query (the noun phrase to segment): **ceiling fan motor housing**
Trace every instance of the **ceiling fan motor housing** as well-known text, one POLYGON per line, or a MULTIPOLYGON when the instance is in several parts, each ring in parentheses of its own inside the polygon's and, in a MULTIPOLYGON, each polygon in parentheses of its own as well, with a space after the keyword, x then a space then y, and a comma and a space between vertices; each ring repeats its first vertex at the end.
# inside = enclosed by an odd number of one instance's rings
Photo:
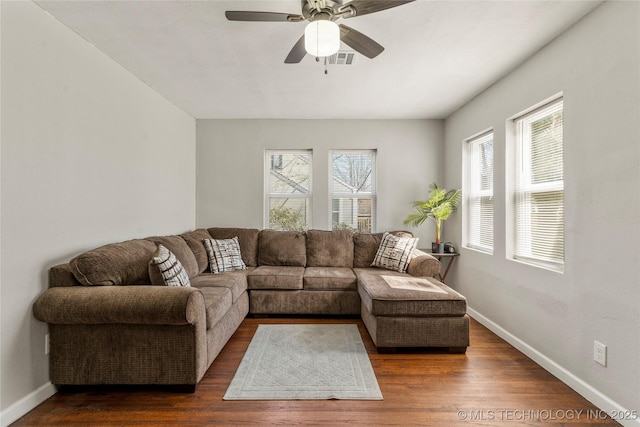
POLYGON ((330 20, 332 21, 345 14, 344 11, 340 11, 342 4, 342 0, 301 0, 302 4, 302 14, 308 21, 325 20, 330 20))

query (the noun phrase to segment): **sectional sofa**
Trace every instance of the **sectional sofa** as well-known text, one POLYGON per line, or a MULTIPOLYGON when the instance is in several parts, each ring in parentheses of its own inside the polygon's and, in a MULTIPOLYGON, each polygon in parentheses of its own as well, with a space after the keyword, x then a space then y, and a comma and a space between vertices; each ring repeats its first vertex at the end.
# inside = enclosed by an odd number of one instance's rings
POLYGON ((113 384, 162 384, 181 385, 193 390, 246 315, 360 315, 379 350, 400 347, 445 347, 454 352, 464 352, 469 343, 465 298, 433 277, 441 270, 439 261, 415 248, 415 239, 405 232, 369 234, 346 231, 322 231, 292 232, 238 228, 210 228, 197 230, 174 236, 151 237, 110 244, 82 253, 69 262, 50 268, 50 287, 34 302, 35 318, 48 323, 50 336, 50 380, 55 385, 113 384))

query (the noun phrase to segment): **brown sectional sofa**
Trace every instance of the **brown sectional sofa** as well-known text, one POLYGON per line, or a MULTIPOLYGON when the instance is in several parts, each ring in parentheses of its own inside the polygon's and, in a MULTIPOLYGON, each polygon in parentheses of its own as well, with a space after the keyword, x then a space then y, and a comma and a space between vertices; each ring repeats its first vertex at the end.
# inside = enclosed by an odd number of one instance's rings
POLYGON ((377 347, 446 347, 462 353, 468 344, 468 321, 465 298, 432 277, 440 271, 440 261, 416 250, 405 273, 370 267, 383 235, 332 231, 285 232, 240 228, 210 228, 196 230, 177 236, 151 237, 106 245, 79 255, 66 264, 56 266, 50 269, 50 287, 34 303, 34 317, 49 324, 50 342, 50 379, 56 385, 106 384, 168 384, 195 387, 246 315, 292 314, 361 315, 377 347), (228 239, 237 237, 246 270, 210 274, 203 239, 228 239), (189 276, 191 287, 154 286, 157 280, 147 265, 159 243, 175 254, 189 276))

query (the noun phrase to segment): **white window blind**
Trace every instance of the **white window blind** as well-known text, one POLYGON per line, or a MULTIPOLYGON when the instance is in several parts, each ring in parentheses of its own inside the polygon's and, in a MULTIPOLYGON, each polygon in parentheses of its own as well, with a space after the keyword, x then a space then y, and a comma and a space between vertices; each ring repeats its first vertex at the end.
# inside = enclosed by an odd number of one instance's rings
POLYGON ((515 216, 516 227, 515 240, 515 257, 526 262, 562 270, 564 262, 564 202, 563 161, 563 101, 560 99, 523 116, 515 120, 516 130, 516 154, 517 164, 516 171, 515 216))
POLYGON ((468 247, 491 253, 493 253, 493 132, 488 132, 467 141, 467 170, 468 170, 465 194, 467 198, 467 208, 466 212, 467 230, 466 242, 468 247))
POLYGON ((267 150, 265 157, 265 222, 266 228, 278 230, 293 230, 298 231, 307 230, 311 225, 311 176, 312 154, 311 150, 298 151, 282 150, 267 150))
POLYGON ((343 229, 362 232, 374 232, 375 228, 376 195, 375 190, 375 164, 376 154, 375 150, 335 151, 331 151, 330 181, 329 185, 332 211, 331 216, 332 229, 336 230, 343 229))

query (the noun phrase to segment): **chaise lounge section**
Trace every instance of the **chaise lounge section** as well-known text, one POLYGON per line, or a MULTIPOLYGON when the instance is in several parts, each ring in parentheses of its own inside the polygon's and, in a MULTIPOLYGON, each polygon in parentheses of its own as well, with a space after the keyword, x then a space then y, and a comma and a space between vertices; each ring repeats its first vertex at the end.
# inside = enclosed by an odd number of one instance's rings
MULTIPOLYGON (((432 277, 440 271, 440 261, 415 249, 406 254, 406 272, 372 267, 387 233, 374 234, 315 230, 300 232, 217 227, 196 230, 177 236, 152 237, 111 244, 82 253, 67 263, 50 268, 50 287, 34 302, 34 316, 50 325, 50 379, 56 385, 112 384, 138 384, 181 385, 193 389, 229 339, 247 315, 361 315, 376 346, 382 350, 398 347, 445 347, 454 352, 464 352, 469 343, 465 298, 432 277), (150 262, 161 246, 168 249, 182 267, 190 286, 165 286, 150 262), (237 242, 241 268, 214 274, 210 272, 218 261, 207 252, 205 241, 237 242)), ((391 236, 410 237, 406 232, 393 232, 391 236)))

